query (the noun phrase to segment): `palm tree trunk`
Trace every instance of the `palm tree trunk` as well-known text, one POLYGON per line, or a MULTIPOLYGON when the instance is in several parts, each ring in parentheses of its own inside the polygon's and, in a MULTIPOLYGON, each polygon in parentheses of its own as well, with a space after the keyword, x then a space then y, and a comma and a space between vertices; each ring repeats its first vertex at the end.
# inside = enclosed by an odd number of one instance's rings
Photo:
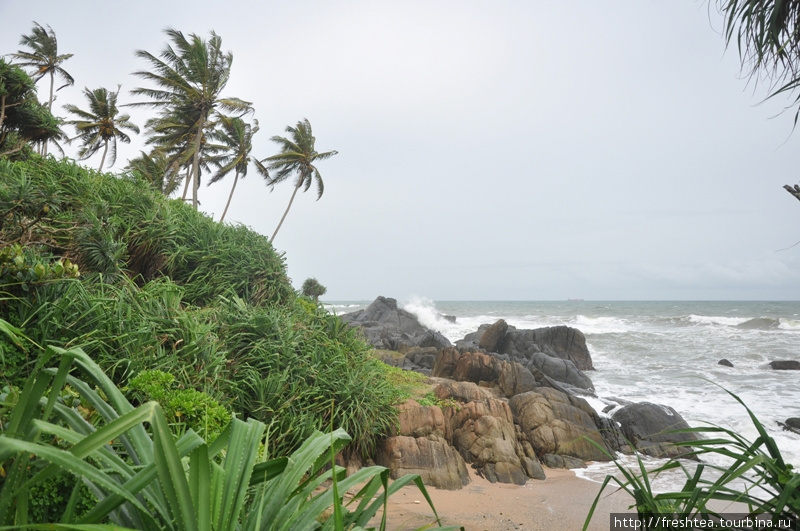
POLYGON ((204 117, 201 117, 198 121, 195 142, 195 150, 193 155, 192 186, 192 204, 196 211, 198 208, 198 198, 200 165, 200 151, 204 121, 204 117))
POLYGON ((239 173, 236 171, 232 186, 225 208, 219 221, 221 224, 224 220, 230 204, 238 181, 238 177, 239 173))
POLYGON ((108 140, 105 140, 104 147, 104 149, 99 168, 98 167, 98 172, 102 171, 103 166, 105 161, 108 149, 108 140))
POLYGON ((303 182, 299 180, 297 185, 294 190, 289 203, 286 210, 283 215, 277 227, 270 240, 270 244, 274 239, 282 225, 291 207, 296 194, 300 187, 303 182))
POLYGON ((182 201, 185 201, 187 196, 189 187, 191 180, 191 166, 187 166, 186 176, 185 177, 184 190, 182 196, 182 201))
MULTIPOLYGON (((50 72, 50 93, 48 103, 48 109, 52 114, 52 105, 54 97, 54 72, 52 69, 50 72)), ((48 140, 45 140, 42 147, 41 152, 42 156, 46 156, 48 151, 48 140)))

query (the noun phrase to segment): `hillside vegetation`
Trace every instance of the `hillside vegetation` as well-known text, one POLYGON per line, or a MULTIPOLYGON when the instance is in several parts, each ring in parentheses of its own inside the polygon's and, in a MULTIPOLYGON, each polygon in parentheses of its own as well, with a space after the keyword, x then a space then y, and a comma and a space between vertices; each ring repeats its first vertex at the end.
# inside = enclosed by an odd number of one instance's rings
MULTIPOLYGON (((34 157, 24 162, 0 161, 0 317, 21 330, 31 343, 68 348, 80 346, 123 390, 138 376, 134 396, 144 400, 163 387, 196 393, 173 411, 173 429, 203 418, 207 405, 192 413, 193 402, 213 399, 239 418, 252 417, 267 424, 269 455, 287 455, 316 429, 342 428, 354 438, 349 451, 366 454, 395 421, 398 390, 385 379, 385 367, 370 356, 370 348, 350 329, 308 299, 298 297, 290 283, 282 255, 277 254, 265 237, 245 227, 218 223, 179 201, 168 199, 145 184, 130 178, 99 174, 72 163, 34 157), (159 371, 171 376, 169 382, 153 385, 159 379, 159 371)), ((1 341, 0 371, 3 386, 21 386, 39 352, 32 344, 1 341)))

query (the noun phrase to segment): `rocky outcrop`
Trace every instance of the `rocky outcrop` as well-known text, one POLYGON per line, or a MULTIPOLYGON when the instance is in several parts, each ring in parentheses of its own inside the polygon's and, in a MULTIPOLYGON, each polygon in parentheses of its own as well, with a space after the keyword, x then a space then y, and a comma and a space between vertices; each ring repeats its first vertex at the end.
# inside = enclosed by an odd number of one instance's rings
POLYGON ((689 425, 672 407, 646 402, 626 405, 613 413, 612 418, 620 424, 620 430, 627 441, 642 453, 649 456, 666 458, 686 456, 693 450, 689 447, 675 444, 696 441, 698 437, 692 433, 676 433, 676 430, 688 429, 689 425))
POLYGON ((502 345, 509 327, 505 320, 500 319, 485 330, 483 332, 478 343, 479 348, 491 352, 500 352, 502 345))
POLYGON ((540 353, 527 362, 527 366, 515 361, 506 361, 482 352, 464 352, 453 347, 443 349, 437 357, 431 375, 461 381, 468 381, 487 386, 498 386, 505 396, 509 397, 532 390, 538 387, 550 387, 566 392, 565 386, 589 390, 593 389, 592 382, 569 361, 552 358, 540 353))
POLYGON ((536 390, 514 396, 508 401, 515 420, 539 457, 548 454, 566 455, 589 461, 605 461, 609 459, 610 450, 600 430, 598 415, 584 399, 550 388, 537 388, 536 390))
POLYGON ((469 476, 464 459, 445 439, 432 435, 427 437, 396 436, 388 438, 379 448, 375 459, 377 464, 389 468, 391 478, 396 479, 407 474, 418 474, 426 485, 449 490, 455 490, 461 488, 469 483, 469 476))
POLYGON ((431 347, 438 349, 451 345, 450 341, 441 334, 423 327, 414 315, 399 308, 395 299, 380 296, 365 309, 360 311, 341 315, 341 319, 350 325, 360 327, 366 340, 376 348, 404 352, 414 347, 431 347))

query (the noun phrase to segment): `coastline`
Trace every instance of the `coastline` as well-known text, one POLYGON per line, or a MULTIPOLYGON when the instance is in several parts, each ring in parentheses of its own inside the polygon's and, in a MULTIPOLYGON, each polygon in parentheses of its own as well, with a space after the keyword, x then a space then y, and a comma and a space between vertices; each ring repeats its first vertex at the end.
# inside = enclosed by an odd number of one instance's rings
MULTIPOLYGON (((429 487, 428 491, 443 525, 461 525, 468 531, 536 531, 540 530, 575 531, 582 529, 586 517, 600 489, 600 483, 578 478, 572 470, 544 468, 547 480, 530 480, 524 485, 493 483, 478 476, 472 468, 468 466, 471 482, 461 490, 449 491, 429 487)), ((420 528, 434 522, 432 512, 419 490, 414 485, 404 487, 389 499, 387 531, 406 531, 420 528)), ((634 502, 631 497, 609 485, 603 494, 588 529, 592 531, 609 531, 609 513, 631 513, 629 506, 634 502)), ((369 525, 379 525, 380 519, 379 515, 371 521, 369 525)))

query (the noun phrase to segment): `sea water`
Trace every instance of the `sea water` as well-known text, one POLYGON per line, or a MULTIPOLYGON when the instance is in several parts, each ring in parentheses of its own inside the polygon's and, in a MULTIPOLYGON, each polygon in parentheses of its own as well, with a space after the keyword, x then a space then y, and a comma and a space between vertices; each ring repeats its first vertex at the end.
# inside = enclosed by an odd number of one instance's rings
MULTIPOLYGON (((560 325, 571 326, 584 332, 595 370, 586 372, 594 384, 596 397, 588 400, 599 413, 616 399, 638 402, 645 401, 671 406, 693 427, 710 423, 729 428, 754 441, 757 433, 745 409, 726 390, 738 395, 774 438, 786 461, 800 467, 800 435, 782 430, 778 423, 792 417, 800 417, 800 371, 776 371, 767 365, 774 360, 800 360, 800 301, 776 302, 571 301, 553 302, 491 301, 434 301, 417 297, 397 304, 415 315, 424 326, 439 331, 454 343, 483 324, 490 324, 502 318, 520 330, 560 325), (723 358, 732 362, 733 368, 717 364, 723 358), (448 321, 443 315, 456 316, 455 322, 448 321)), ((584 478, 600 481, 614 469, 612 465, 597 463, 578 473, 584 478)), ((330 303, 329 309, 340 314, 365 308, 370 302, 330 303)))

